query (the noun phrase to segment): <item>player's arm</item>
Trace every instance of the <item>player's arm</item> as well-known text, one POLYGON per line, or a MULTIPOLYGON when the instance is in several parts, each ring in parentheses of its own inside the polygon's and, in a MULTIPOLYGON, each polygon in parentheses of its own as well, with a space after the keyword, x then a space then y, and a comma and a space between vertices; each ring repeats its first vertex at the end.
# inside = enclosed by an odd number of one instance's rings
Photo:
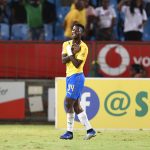
POLYGON ((62 63, 65 64, 71 61, 72 61, 73 65, 77 68, 81 65, 82 61, 83 60, 80 60, 76 59, 74 55, 69 56, 66 54, 62 54, 62 63))
POLYGON ((67 48, 67 52, 70 60, 77 69, 81 64, 82 62, 82 60, 80 60, 76 58, 75 59, 75 54, 79 52, 81 49, 82 48, 78 45, 74 43, 71 48, 71 46, 68 46, 67 48))
POLYGON ((120 12, 122 8, 122 7, 124 4, 129 2, 129 0, 122 0, 118 3, 117 8, 120 12))
POLYGON ((62 54, 62 63, 65 64, 71 61, 72 61, 73 65, 77 68, 81 65, 82 61, 83 60, 76 59, 74 55, 69 56, 66 54, 62 54))
POLYGON ((65 42, 64 41, 62 49, 62 53, 61 57, 62 59, 62 63, 65 64, 70 62, 70 59, 67 53, 66 46, 67 43, 65 42))
POLYGON ((74 55, 72 55, 69 57, 71 61, 76 68, 79 68, 83 61, 82 60, 76 59, 74 55))
POLYGON ((65 64, 69 62, 70 62, 70 57, 66 54, 62 54, 62 63, 65 64))

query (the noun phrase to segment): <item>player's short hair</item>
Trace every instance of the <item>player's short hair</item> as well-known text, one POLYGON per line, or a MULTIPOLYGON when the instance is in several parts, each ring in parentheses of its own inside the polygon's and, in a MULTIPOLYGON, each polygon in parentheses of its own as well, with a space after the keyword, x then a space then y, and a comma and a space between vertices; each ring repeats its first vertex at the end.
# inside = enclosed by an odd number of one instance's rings
POLYGON ((76 23, 72 26, 76 26, 79 27, 80 32, 83 33, 84 33, 85 29, 85 28, 82 24, 76 23))

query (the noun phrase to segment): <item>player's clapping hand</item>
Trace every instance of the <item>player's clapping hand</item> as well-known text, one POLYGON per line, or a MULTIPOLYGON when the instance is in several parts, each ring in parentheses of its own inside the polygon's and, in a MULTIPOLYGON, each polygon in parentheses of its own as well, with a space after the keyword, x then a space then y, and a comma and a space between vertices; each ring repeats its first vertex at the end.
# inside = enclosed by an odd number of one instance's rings
POLYGON ((75 43, 72 45, 72 50, 73 54, 75 54, 79 52, 81 48, 80 45, 79 45, 75 43))

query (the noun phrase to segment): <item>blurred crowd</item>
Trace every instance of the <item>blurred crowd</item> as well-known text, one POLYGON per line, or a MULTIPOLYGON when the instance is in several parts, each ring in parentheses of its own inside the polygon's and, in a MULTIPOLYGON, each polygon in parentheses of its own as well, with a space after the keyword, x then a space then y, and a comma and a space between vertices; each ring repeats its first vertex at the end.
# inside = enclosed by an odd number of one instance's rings
POLYGON ((52 40, 52 36, 51 34, 53 29, 52 26, 53 24, 56 20, 56 9, 54 4, 47 0, 0 0, 0 39, 3 40, 52 40))
POLYGON ((117 6, 111 5, 109 0, 97 0, 97 5, 93 5, 91 0, 74 0, 68 10, 64 16, 62 16, 63 20, 58 29, 57 25, 58 19, 57 9, 55 3, 48 0, 0 0, 0 39, 3 40, 55 40, 55 36, 56 32, 62 30, 63 36, 61 36, 61 40, 70 39, 71 37, 71 28, 74 23, 78 22, 85 26, 86 31, 83 37, 84 40, 93 40, 108 41, 112 40, 129 41, 143 41, 144 32, 145 26, 148 22, 150 14, 150 0, 117 0, 117 6))

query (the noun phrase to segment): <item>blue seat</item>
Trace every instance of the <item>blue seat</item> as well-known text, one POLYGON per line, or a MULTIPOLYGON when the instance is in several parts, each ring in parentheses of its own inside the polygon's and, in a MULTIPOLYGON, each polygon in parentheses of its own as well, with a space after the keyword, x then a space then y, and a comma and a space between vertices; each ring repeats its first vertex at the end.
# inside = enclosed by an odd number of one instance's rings
POLYGON ((3 40, 9 40, 10 36, 10 32, 9 25, 4 23, 0 23, 0 39, 3 40))
POLYGON ((55 35, 54 39, 57 40, 64 40, 64 33, 63 24, 58 22, 56 22, 55 27, 55 35))
POLYGON ((117 1, 115 0, 110 0, 110 5, 111 5, 115 7, 117 6, 117 1))
POLYGON ((29 28, 27 24, 14 24, 13 26, 12 24, 11 31, 11 40, 28 40, 29 38, 29 28))
POLYGON ((93 0, 91 1, 94 6, 97 6, 97 0, 93 0))
POLYGON ((60 7, 61 5, 61 1, 59 0, 47 0, 50 2, 55 3, 56 7, 60 7))
POLYGON ((68 13, 70 9, 70 7, 58 7, 57 10, 57 21, 62 22, 63 22, 66 15, 68 13))
POLYGON ((53 38, 54 34, 53 36, 53 24, 44 24, 44 37, 46 38, 43 38, 47 41, 53 40, 54 36, 53 38))
POLYGON ((54 3, 54 0, 46 0, 49 2, 54 3))
POLYGON ((148 18, 148 20, 144 28, 143 40, 146 41, 150 41, 150 18, 148 18))
POLYGON ((64 19, 67 13, 69 12, 70 8, 71 7, 58 7, 56 11, 57 11, 57 22, 55 24, 55 35, 54 39, 57 40, 64 40, 64 31, 63 27, 64 19))

